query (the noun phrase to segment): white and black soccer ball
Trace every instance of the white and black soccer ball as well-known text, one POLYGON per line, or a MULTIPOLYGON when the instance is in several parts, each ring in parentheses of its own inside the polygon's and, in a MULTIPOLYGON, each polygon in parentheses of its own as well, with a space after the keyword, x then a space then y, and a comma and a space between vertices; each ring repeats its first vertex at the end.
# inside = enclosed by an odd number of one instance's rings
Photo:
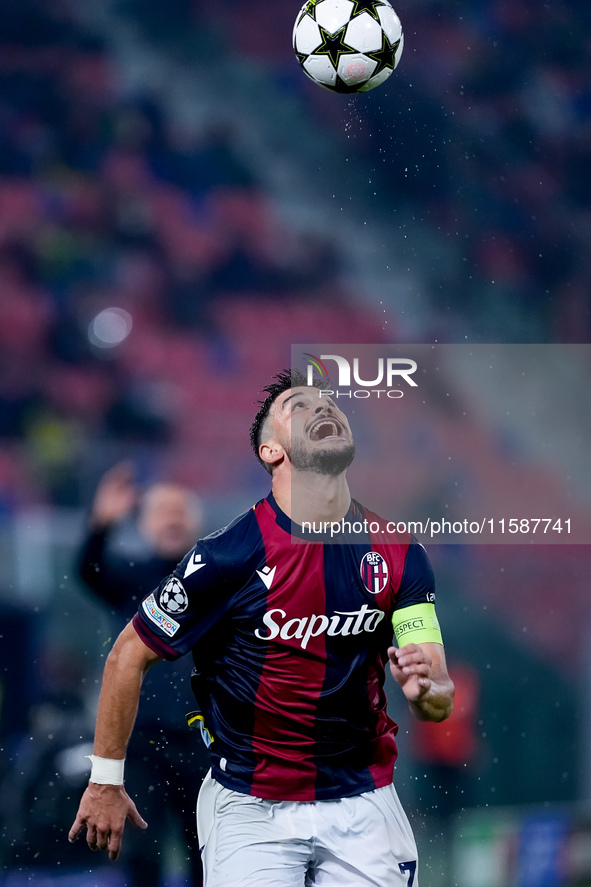
POLYGON ((179 614, 185 611, 188 606, 188 598, 185 590, 180 581, 175 578, 170 578, 160 593, 159 599, 160 605, 167 613, 174 614, 179 614))
POLYGON ((307 0, 297 16, 293 32, 293 48, 304 72, 318 85, 335 92, 348 93, 370 90, 384 82, 397 66, 403 49, 404 39, 400 20, 388 0, 307 0))

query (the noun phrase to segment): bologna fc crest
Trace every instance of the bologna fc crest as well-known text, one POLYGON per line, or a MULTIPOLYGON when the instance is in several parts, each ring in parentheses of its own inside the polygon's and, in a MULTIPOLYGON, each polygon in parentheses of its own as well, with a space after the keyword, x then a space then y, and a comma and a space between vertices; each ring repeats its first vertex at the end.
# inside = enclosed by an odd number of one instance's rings
POLYGON ((188 606, 188 598, 185 590, 180 581, 173 577, 171 577, 166 584, 160 593, 159 599, 160 605, 167 613, 175 614, 179 614, 185 611, 188 606))
POLYGON ((388 580, 388 569, 387 564, 382 555, 377 552, 371 551, 365 554, 360 565, 360 574, 363 582, 367 590, 372 594, 378 594, 385 588, 388 580))

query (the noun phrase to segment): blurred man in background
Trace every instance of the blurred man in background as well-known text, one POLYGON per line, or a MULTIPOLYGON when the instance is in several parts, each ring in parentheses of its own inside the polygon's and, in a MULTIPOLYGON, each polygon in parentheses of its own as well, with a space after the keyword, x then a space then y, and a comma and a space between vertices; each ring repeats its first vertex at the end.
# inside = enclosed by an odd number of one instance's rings
POLYGON ((120 463, 104 475, 98 486, 92 507, 89 530, 78 556, 78 572, 85 584, 118 615, 128 621, 136 612, 139 601, 173 569, 195 542, 202 528, 202 515, 200 503, 196 494, 178 485, 170 483, 157 483, 148 488, 142 495, 134 481, 134 467, 128 463, 120 463), (147 551, 142 559, 131 560, 113 550, 112 542, 117 528, 139 508, 138 528, 147 545, 147 551))
MULTIPOLYGON (((134 469, 130 463, 120 463, 105 474, 99 483, 92 506, 89 529, 77 557, 78 574, 92 593, 108 606, 116 635, 137 610, 139 601, 166 576, 171 573, 199 536, 202 528, 202 508, 196 494, 175 483, 156 483, 142 493, 134 481, 134 469), (117 534, 122 524, 137 513, 137 526, 146 549, 133 559, 115 544, 117 534)), ((200 856, 196 851, 194 800, 200 780, 207 770, 205 747, 188 732, 185 715, 194 704, 186 675, 191 671, 188 663, 180 662, 173 668, 152 670, 143 683, 141 704, 133 740, 134 752, 130 768, 138 772, 132 778, 151 827, 149 836, 136 832, 130 838, 123 858, 133 876, 133 887, 161 887, 171 824, 183 829, 185 843, 181 853, 188 861, 190 887, 200 887, 202 880, 200 856)))

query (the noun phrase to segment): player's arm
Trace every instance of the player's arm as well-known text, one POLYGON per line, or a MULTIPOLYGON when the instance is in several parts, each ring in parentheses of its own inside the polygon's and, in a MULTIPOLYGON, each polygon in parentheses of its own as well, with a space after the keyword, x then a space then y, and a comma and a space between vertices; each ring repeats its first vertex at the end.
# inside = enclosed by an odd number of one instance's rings
MULTIPOLYGON (((158 656, 142 642, 130 622, 120 634, 106 662, 99 702, 93 754, 99 758, 121 761, 125 758, 126 750, 137 712, 142 681, 149 667, 159 660, 158 656)), ((87 828, 87 842, 91 850, 108 850, 110 859, 116 859, 119 854, 123 830, 127 817, 136 825, 143 828, 147 826, 122 785, 109 783, 106 776, 105 784, 90 781, 82 798, 76 819, 69 833, 69 840, 73 843, 83 829, 87 828)))
POLYGON ((409 643, 399 648, 391 647, 388 651, 392 676, 400 686, 408 702, 410 709, 414 716, 421 720, 438 722, 443 720, 451 714, 453 707, 454 687, 447 670, 443 645, 437 642, 428 641, 419 643, 409 643))
POLYGON ((442 721, 452 713, 453 705, 454 687, 447 670, 442 636, 435 609, 435 582, 432 569, 424 547, 413 538, 407 553, 403 575, 392 620, 397 647, 391 647, 388 651, 391 673, 403 691, 413 715, 421 720, 442 721))

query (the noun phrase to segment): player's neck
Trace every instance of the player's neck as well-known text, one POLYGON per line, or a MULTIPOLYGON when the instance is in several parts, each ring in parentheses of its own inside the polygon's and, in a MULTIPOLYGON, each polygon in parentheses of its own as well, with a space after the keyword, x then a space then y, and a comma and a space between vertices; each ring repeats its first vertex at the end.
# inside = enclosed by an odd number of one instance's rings
POLYGON ((274 476, 272 489, 275 500, 282 511, 296 523, 301 525, 305 521, 339 521, 346 515, 350 506, 351 498, 345 473, 332 477, 312 472, 291 472, 274 476))

